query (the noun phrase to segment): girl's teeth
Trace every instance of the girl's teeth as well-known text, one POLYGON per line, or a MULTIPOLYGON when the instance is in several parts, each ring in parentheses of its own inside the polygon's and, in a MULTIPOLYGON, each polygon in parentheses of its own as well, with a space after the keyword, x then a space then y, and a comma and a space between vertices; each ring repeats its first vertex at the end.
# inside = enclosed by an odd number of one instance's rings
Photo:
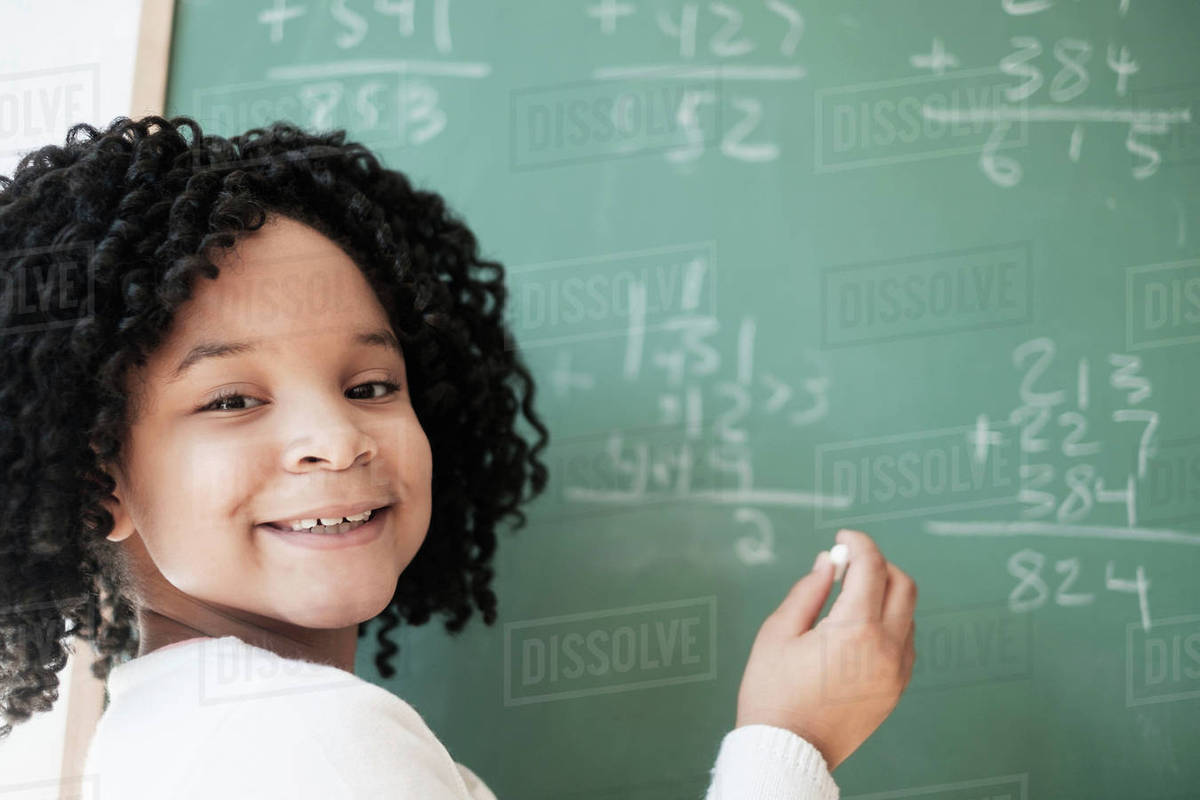
POLYGON ((335 534, 343 533, 358 527, 370 519, 374 512, 368 511, 342 518, 330 518, 308 519, 293 521, 290 525, 290 529, 294 532, 309 532, 335 534))

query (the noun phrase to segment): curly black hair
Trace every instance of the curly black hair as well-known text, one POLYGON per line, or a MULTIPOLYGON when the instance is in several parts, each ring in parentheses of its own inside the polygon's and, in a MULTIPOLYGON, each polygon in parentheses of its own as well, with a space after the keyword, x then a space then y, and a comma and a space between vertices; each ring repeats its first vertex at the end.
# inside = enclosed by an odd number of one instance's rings
MULTIPOLYGON (((217 279, 210 248, 228 248, 277 213, 307 224, 336 242, 365 273, 405 351, 413 407, 433 449, 432 514, 428 535, 378 617, 376 668, 387 679, 397 647, 387 636, 401 621, 420 626, 441 612, 447 632, 459 633, 478 605, 487 626, 496 622, 497 599, 491 588, 496 526, 509 516, 520 529, 527 521, 519 506, 544 492, 548 471, 539 457, 550 436, 533 407, 535 385, 503 319, 507 294, 502 264, 480 258, 475 236, 437 193, 415 189, 404 173, 382 167, 374 154, 339 130, 315 134, 285 121, 227 138, 204 134, 194 118, 150 116, 137 120, 117 116, 104 131, 83 123, 70 128, 64 146, 47 145, 22 157, 12 177, 0 176, 0 398, 0 549, 0 707, 0 740, 36 712, 52 709, 73 636, 89 641, 99 655, 91 670, 101 680, 137 651, 136 598, 120 546, 105 539, 115 521, 102 504, 116 486, 103 465, 118 463, 130 420, 125 378, 160 344, 198 277, 217 279), (68 308, 53 299, 79 293, 79 280, 87 280, 86 307, 68 308), (517 432, 520 411, 537 436, 532 444, 517 432)), ((361 639, 370 619, 357 627, 361 639)))

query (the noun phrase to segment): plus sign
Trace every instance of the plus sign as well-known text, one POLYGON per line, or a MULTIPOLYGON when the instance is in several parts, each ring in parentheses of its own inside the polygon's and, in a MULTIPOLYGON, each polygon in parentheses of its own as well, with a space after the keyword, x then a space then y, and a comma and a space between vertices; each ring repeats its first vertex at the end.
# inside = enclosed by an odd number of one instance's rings
POLYGON ((585 373, 573 372, 571 368, 571 354, 567 351, 561 351, 558 357, 556 365, 550 374, 551 385, 554 387, 556 395, 562 397, 568 396, 573 388, 586 389, 594 388, 594 377, 585 373))
POLYGON ((919 69, 929 69, 935 74, 940 75, 944 74, 946 68, 960 66, 957 58, 953 54, 945 52, 943 44, 940 39, 935 37, 932 44, 932 48, 930 54, 915 54, 910 56, 909 61, 912 66, 919 69))
POLYGON ((304 7, 287 9, 287 0, 274 0, 274 8, 259 12, 257 19, 259 23, 271 25, 270 37, 271 43, 279 43, 283 37, 283 23, 290 19, 303 15, 305 11, 304 7))
POLYGON ((635 6, 626 3, 622 3, 617 0, 602 0, 599 4, 591 6, 586 9, 588 16, 599 19, 601 23, 601 32, 609 36, 615 32, 616 23, 620 17, 635 14, 635 6))
POLYGON ((1003 443, 1003 436, 998 432, 990 431, 987 416, 981 413, 977 418, 976 426, 973 431, 967 434, 968 439, 974 446, 974 458, 977 463, 983 463, 987 457, 987 447, 993 444, 997 445, 1003 443))

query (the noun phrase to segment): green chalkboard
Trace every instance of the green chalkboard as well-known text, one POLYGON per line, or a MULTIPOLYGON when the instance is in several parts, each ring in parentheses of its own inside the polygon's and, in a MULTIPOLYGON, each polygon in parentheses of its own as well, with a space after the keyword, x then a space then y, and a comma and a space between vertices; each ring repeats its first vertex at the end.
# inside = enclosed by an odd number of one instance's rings
MULTIPOLYGON (((700 798, 721 737, 733 724, 738 683, 758 625, 841 526, 864 528, 919 584, 917 674, 895 713, 835 775, 846 798, 1158 798, 1195 796, 1200 778, 1200 423, 1200 107, 1200 5, 1182 0, 749 0, 737 3, 658 0, 519 2, 312 0, 243 3, 195 0, 176 8, 167 108, 226 136, 282 117, 315 128, 343 127, 421 185, 442 192, 509 272, 513 335, 540 380, 539 407, 552 429, 550 487, 517 537, 504 536, 497 558, 500 622, 449 638, 438 624, 400 632, 400 672, 385 685, 417 706, 456 758, 476 770, 502 798, 700 798)), ((378 681, 365 643, 359 673, 378 681)))

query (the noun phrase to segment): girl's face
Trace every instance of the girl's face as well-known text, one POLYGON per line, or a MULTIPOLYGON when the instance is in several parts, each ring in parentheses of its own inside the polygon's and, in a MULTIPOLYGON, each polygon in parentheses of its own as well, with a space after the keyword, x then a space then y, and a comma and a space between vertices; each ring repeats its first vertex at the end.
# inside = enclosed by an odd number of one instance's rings
POLYGON ((274 215, 262 229, 242 238, 234 251, 220 251, 218 280, 198 279, 192 298, 177 314, 167 340, 154 352, 129 389, 141 398, 116 480, 115 528, 108 538, 128 548, 144 603, 169 620, 216 637, 245 630, 304 641, 306 629, 348 629, 378 614, 390 603, 398 578, 423 543, 431 517, 431 448, 411 405, 404 360, 382 306, 354 261, 321 233, 290 218, 274 215), (263 523, 301 518, 314 509, 344 506, 371 508, 387 505, 380 535, 365 544, 334 549, 308 549, 266 529, 263 523))

